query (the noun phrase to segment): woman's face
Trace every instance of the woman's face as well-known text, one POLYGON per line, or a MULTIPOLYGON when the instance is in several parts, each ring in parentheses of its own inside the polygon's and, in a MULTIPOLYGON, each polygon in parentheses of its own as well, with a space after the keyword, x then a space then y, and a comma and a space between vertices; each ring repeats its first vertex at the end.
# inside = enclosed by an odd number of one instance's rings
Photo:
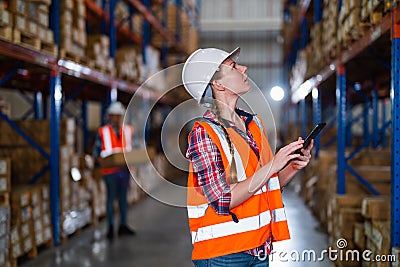
POLYGON ((248 80, 248 75, 246 74, 247 68, 246 66, 240 65, 235 62, 230 58, 229 58, 223 62, 220 67, 221 71, 221 77, 218 81, 219 83, 228 89, 233 93, 238 95, 242 95, 250 90, 250 86, 248 80))

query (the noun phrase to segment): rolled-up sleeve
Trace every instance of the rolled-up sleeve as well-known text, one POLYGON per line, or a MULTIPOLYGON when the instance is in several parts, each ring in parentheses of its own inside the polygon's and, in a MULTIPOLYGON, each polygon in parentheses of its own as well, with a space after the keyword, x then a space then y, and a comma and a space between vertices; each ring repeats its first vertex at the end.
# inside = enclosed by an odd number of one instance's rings
POLYGON ((198 184, 202 189, 205 196, 218 215, 229 215, 229 209, 231 198, 230 188, 226 180, 226 176, 220 152, 218 148, 201 125, 196 126, 190 134, 189 140, 189 144, 186 156, 191 162, 193 167, 193 171, 197 174, 198 184))

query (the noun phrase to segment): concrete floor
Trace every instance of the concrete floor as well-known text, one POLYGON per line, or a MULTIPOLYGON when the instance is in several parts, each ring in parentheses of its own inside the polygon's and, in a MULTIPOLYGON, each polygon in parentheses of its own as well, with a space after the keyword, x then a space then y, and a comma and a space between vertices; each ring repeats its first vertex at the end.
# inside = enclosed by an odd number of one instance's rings
MULTIPOLYGON (((148 197, 129 209, 129 223, 137 232, 137 236, 116 238, 112 243, 108 242, 105 236, 107 226, 104 219, 97 226, 89 227, 69 239, 67 243, 55 248, 42 251, 36 259, 23 263, 22 267, 89 267, 93 266, 100 267, 114 267, 133 266, 160 267, 193 266, 190 259, 191 247, 185 209, 168 206, 148 197)), ((274 252, 270 266, 278 267, 295 266, 299 267, 310 266, 328 267, 333 266, 328 260, 315 262, 293 260, 289 255, 293 250, 301 252, 305 250, 315 250, 317 257, 321 250, 329 248, 327 235, 318 231, 318 223, 297 195, 292 190, 285 190, 284 197, 292 239, 274 244, 274 252), (287 251, 289 256, 283 257, 279 256, 279 251, 287 251)))

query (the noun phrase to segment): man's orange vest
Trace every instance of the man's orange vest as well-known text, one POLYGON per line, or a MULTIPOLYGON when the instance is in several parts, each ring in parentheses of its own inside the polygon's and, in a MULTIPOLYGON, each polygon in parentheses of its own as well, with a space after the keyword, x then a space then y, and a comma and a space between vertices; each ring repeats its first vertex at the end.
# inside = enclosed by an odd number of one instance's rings
MULTIPOLYGON (((207 259, 244 251, 256 248, 264 244, 269 237, 274 241, 286 240, 290 238, 281 192, 279 180, 276 174, 271 177, 265 187, 265 185, 250 198, 230 211, 236 215, 239 221, 238 223, 234 222, 231 216, 220 216, 210 206, 197 182, 197 175, 193 172, 192 163, 189 168, 187 205, 190 231, 194 248, 192 254, 192 260, 207 259)), ((255 116, 249 124, 249 128, 260 150, 260 160, 247 142, 235 131, 231 127, 227 129, 235 149, 235 158, 238 177, 239 182, 252 176, 260 167, 265 165, 272 160, 273 155, 267 139, 265 130, 259 118, 255 116)), ((204 121, 196 122, 194 128, 198 125, 202 126, 218 148, 221 154, 224 167, 226 171, 226 180, 229 181, 230 152, 226 138, 220 126, 204 121)))
MULTIPOLYGON (((100 155, 100 157, 104 158, 114 153, 119 153, 124 151, 128 151, 132 150, 133 127, 125 125, 122 125, 120 131, 120 138, 117 137, 117 135, 111 126, 107 124, 107 125, 100 127, 99 132, 101 139, 102 145, 102 149, 100 155)), ((102 171, 103 175, 117 172, 120 168, 103 168, 102 171)))

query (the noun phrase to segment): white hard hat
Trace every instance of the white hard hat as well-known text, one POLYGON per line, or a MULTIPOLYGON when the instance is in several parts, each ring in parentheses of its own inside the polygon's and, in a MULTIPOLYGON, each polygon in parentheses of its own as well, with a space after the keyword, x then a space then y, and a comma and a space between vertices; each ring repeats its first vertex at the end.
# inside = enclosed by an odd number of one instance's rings
POLYGON ((199 103, 201 103, 202 98, 213 76, 218 69, 222 62, 229 58, 232 58, 232 60, 236 61, 238 57, 240 52, 240 48, 238 47, 229 53, 225 51, 215 48, 211 48, 199 49, 192 53, 188 58, 185 63, 183 67, 182 74, 182 78, 183 84, 185 88, 192 97, 199 103))
POLYGON ((108 115, 124 115, 126 110, 125 109, 125 108, 121 103, 117 101, 118 102, 114 102, 108 107, 107 112, 108 115))

